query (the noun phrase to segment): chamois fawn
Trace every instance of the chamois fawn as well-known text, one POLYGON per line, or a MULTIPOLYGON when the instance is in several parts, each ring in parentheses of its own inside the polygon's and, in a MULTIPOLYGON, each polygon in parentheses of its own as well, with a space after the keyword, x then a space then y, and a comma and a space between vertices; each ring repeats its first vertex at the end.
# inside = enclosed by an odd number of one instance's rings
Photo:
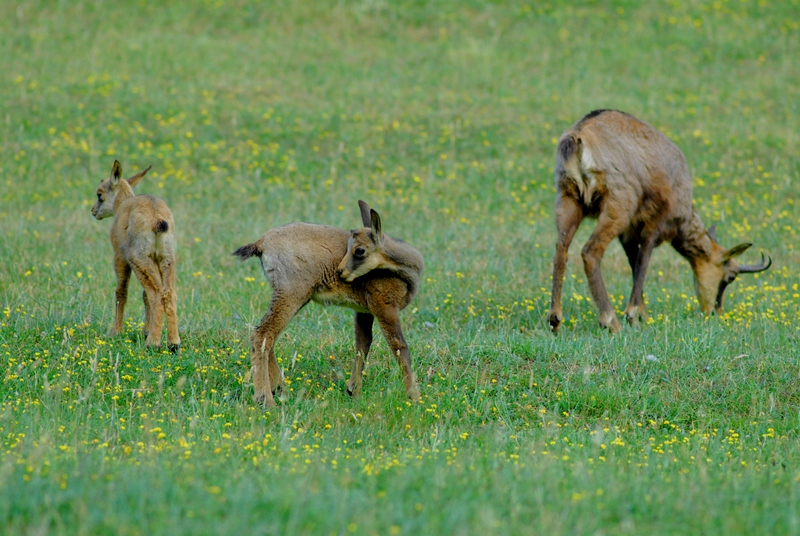
POLYGON ((667 241, 690 263, 694 275, 695 289, 702 312, 708 316, 714 307, 718 314, 722 310, 724 289, 741 273, 760 272, 770 267, 771 261, 753 265, 740 265, 733 259, 753 245, 745 242, 727 250, 717 243, 714 225, 707 230, 692 204, 692 180, 683 153, 662 132, 626 113, 612 110, 596 110, 585 116, 563 134, 558 143, 555 176, 557 189, 555 211, 558 234, 553 273, 553 282, 549 322, 556 333, 562 321, 562 284, 569 246, 578 227, 584 217, 598 218, 597 226, 582 250, 582 257, 592 296, 599 310, 599 324, 613 332, 621 329, 603 281, 600 266, 603 254, 612 240, 619 237, 633 273, 633 289, 624 314, 632 326, 647 317, 643 297, 643 285, 651 254, 655 247, 667 241))
POLYGON ((132 270, 143 287, 143 298, 145 309, 145 323, 144 332, 147 346, 160 346, 164 313, 167 317, 168 347, 172 352, 179 352, 181 343, 177 323, 177 295, 175 285, 175 226, 172 214, 164 201, 150 195, 135 195, 133 190, 148 171, 149 167, 126 180, 121 177, 122 171, 120 163, 115 159, 110 177, 102 181, 97 189, 97 201, 92 209, 92 214, 98 220, 113 216, 114 220, 111 229, 111 241, 114 251, 114 266, 117 280, 115 321, 109 333, 114 336, 124 332, 123 315, 127 299, 129 278, 132 270))
POLYGON ((364 228, 349 231, 329 226, 295 222, 270 230, 255 242, 238 248, 233 254, 242 260, 255 256, 259 257, 265 275, 273 290, 269 310, 251 334, 251 355, 256 401, 270 406, 275 404, 273 394, 279 390, 287 392, 275 355, 274 346, 277 338, 300 309, 310 301, 355 309, 355 362, 347 386, 349 395, 357 395, 361 391, 364 363, 371 346, 373 321, 377 319, 389 346, 400 366, 407 396, 415 401, 420 397, 411 365, 409 348, 402 334, 399 312, 409 304, 419 288, 419 278, 424 266, 421 254, 402 240, 395 239, 383 233, 380 215, 363 201, 358 201, 364 228))

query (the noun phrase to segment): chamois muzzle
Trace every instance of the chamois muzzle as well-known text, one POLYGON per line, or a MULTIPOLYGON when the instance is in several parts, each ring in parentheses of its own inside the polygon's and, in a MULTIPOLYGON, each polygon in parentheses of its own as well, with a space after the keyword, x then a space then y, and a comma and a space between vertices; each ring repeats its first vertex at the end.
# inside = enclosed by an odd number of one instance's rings
POLYGON ((337 268, 336 272, 339 278, 345 281, 350 282, 348 278, 352 275, 352 270, 348 269, 347 262, 346 258, 341 261, 341 262, 337 268))
POLYGON ((756 273, 764 271, 771 267, 772 261, 771 257, 767 257, 766 262, 763 252, 761 254, 761 262, 758 264, 745 264, 739 266, 739 273, 756 273))

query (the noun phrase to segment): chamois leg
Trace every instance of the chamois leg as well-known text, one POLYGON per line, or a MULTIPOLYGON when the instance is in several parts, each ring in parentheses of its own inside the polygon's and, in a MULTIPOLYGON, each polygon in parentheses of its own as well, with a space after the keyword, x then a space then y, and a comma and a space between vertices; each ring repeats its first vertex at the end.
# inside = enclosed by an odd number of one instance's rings
POLYGON ((627 221, 621 221, 610 216, 605 212, 600 215, 598 223, 592 235, 585 245, 582 250, 582 256, 590 290, 598 310, 598 320, 601 327, 607 328, 613 333, 621 331, 621 325, 617 318, 606 289, 601 272, 601 260, 605 251, 612 240, 621 234, 627 225, 627 221))
POLYGON ((630 325, 635 325, 640 320, 645 320, 646 314, 644 310, 643 298, 634 294, 633 288, 637 279, 638 268, 637 259, 639 255, 641 237, 637 235, 627 233, 627 232, 622 234, 619 238, 629 263, 632 273, 632 290, 627 308, 625 312, 626 317, 630 325), (641 310, 637 305, 641 303, 641 310))
POLYGON ((647 321, 647 316, 643 296, 643 287, 650 260, 656 241, 653 234, 646 238, 638 249, 638 253, 635 262, 633 286, 628 306, 625 311, 625 315, 630 325, 636 325, 640 321, 647 321))
POLYGON ((551 303, 548 317, 552 332, 557 333, 563 320, 562 305, 562 292, 563 278, 567 263, 569 246, 584 216, 582 208, 574 199, 559 195, 556 201, 556 222, 558 233, 553 269, 551 303))
POLYGON ((114 262, 115 271, 117 279, 117 285, 115 293, 115 318, 114 323, 109 331, 109 336, 115 336, 121 334, 124 330, 124 310, 127 300, 128 288, 131 272, 131 268, 124 258, 115 257, 114 262))
POLYGON ((165 259, 160 262, 159 267, 161 272, 162 284, 162 298, 164 310, 166 314, 168 339, 168 347, 171 352, 175 353, 179 353, 181 343, 178 330, 177 319, 177 293, 175 283, 175 270, 174 261, 165 259))
POLYGON ((351 376, 347 383, 347 391, 350 396, 359 396, 362 386, 362 375, 366 358, 369 352, 373 338, 372 331, 374 319, 373 314, 356 312, 354 316, 355 336, 355 344, 356 354, 351 376))
POLYGON ((402 372, 404 384, 407 396, 414 401, 418 401, 420 395, 411 366, 410 353, 409 348, 403 336, 397 307, 386 305, 379 310, 373 311, 381 327, 390 349, 398 362, 402 372))
POLYGON ((274 406, 274 392, 281 391, 286 393, 286 387, 281 374, 274 351, 275 342, 290 321, 308 300, 295 300, 290 297, 284 298, 278 292, 274 291, 269 310, 255 329, 252 335, 251 344, 251 352, 252 370, 254 382, 254 394, 256 402, 262 403, 267 406, 274 406))
POLYGON ((151 313, 150 304, 147 297, 147 291, 143 289, 142 293, 142 297, 144 306, 144 313, 145 315, 143 331, 145 341, 149 335, 149 330, 151 319, 151 313))
POLYGON ((624 234, 619 237, 619 239, 628 260, 632 273, 632 278, 635 282, 636 276, 636 261, 639 251, 639 245, 640 237, 636 236, 629 236, 624 234))
POLYGON ((131 263, 133 271, 137 277, 143 288, 146 295, 146 304, 149 304, 149 314, 145 314, 148 322, 145 327, 147 334, 145 345, 151 347, 160 345, 164 314, 163 305, 161 297, 162 283, 160 274, 154 261, 148 257, 136 259, 131 263))

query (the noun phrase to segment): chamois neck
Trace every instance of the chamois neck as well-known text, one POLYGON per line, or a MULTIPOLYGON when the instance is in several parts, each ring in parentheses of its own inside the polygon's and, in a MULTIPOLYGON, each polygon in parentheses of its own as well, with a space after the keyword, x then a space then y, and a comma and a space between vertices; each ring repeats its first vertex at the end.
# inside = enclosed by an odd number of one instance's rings
POLYGON ((115 213, 120 205, 125 201, 135 196, 133 189, 125 180, 120 180, 117 190, 116 196, 114 202, 114 209, 115 213))
POLYGON ((393 265, 390 269, 401 279, 405 281, 409 287, 409 293, 411 296, 415 295, 419 286, 419 277, 424 268, 424 263, 421 254, 414 248, 402 240, 397 239, 384 235, 383 247, 385 256, 393 261, 393 265))
POLYGON ((677 252, 687 259, 693 266, 699 261, 708 261, 711 257, 713 248, 711 239, 698 213, 692 207, 692 218, 679 227, 677 236, 672 243, 677 252))

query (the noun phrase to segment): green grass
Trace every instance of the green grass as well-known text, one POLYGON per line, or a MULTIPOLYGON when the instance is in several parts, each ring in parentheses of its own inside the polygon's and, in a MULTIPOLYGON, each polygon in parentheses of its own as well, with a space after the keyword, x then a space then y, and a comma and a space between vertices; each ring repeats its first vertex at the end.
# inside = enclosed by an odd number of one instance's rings
MULTIPOLYGON (((0 4, 0 321, 0 483, 0 524, 8 533, 517 534, 798 534, 800 494, 800 292, 798 282, 800 71, 800 3, 793 1, 496 3, 489 2, 142 2, 22 2, 0 4), (594 108, 621 108, 662 129, 683 149, 695 178, 695 205, 725 246, 752 240, 749 263, 763 250, 775 259, 769 272, 740 278, 728 292, 725 315, 705 320, 699 315, 688 264, 666 245, 655 252, 645 288, 651 322, 613 336, 599 330, 577 252, 592 230, 589 221, 578 232, 564 285, 566 324, 555 338, 546 327, 555 232, 552 213, 555 140, 570 124, 594 108), (419 405, 406 402, 398 369, 383 340, 376 339, 358 400, 343 391, 353 352, 351 313, 311 304, 297 316, 276 346, 292 393, 276 409, 253 405, 248 343, 251 326, 266 312, 270 292, 256 262, 238 263, 229 253, 279 224, 301 220, 352 228, 359 223, 356 199, 365 199, 382 214, 385 231, 415 245, 427 260, 422 289, 402 318, 423 397, 419 405), (143 349, 139 284, 132 282, 126 336, 109 339, 114 286, 108 221, 96 222, 89 215, 95 189, 117 157, 127 174, 154 165, 137 190, 165 198, 177 223, 181 356, 143 349)), ((604 258, 604 277, 619 311, 630 292, 630 270, 616 242, 604 258)))

